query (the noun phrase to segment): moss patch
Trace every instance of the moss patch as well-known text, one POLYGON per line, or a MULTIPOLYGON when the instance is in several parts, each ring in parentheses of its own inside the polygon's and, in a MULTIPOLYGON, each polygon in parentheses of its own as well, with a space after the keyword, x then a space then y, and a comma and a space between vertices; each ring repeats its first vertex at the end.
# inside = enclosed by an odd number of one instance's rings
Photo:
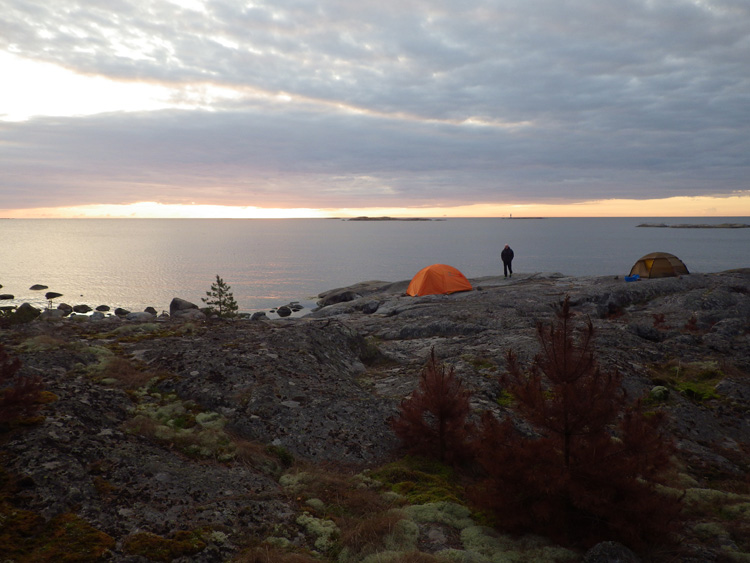
POLYGON ((438 502, 419 505, 414 505, 403 508, 404 512, 414 521, 424 523, 426 522, 443 524, 459 530, 474 526, 470 510, 464 506, 450 502, 438 502))
POLYGON ((176 395, 159 393, 142 390, 134 395, 140 401, 133 411, 133 418, 124 424, 126 431, 147 437, 155 441, 167 444, 194 458, 208 458, 224 461, 233 460, 236 454, 236 447, 232 439, 223 429, 227 421, 216 412, 203 412, 198 405, 191 401, 182 401, 176 395))
POLYGON ((456 503, 460 503, 464 495, 464 491, 451 468, 434 460, 411 457, 407 457, 399 461, 384 466, 370 473, 371 477, 383 483, 393 491, 405 497, 410 504, 421 504, 447 501, 456 503))
POLYGON ((673 361, 665 364, 656 365, 651 367, 652 378, 655 383, 665 385, 674 389, 693 401, 701 402, 719 398, 714 387, 726 376, 715 361, 685 363, 677 361, 673 361))
POLYGON ((489 372, 488 376, 496 373, 498 369, 497 364, 493 360, 483 356, 476 356, 468 354, 464 354, 461 358, 479 372, 489 372))

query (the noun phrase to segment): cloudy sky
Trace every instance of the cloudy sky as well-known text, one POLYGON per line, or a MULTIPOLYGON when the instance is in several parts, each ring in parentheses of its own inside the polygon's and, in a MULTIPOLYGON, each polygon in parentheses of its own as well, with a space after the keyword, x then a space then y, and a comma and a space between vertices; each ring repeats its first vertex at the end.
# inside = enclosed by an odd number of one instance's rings
POLYGON ((750 215, 750 2, 743 0, 143 0, 0 0, 0 216, 310 216, 351 214, 432 215, 750 215))

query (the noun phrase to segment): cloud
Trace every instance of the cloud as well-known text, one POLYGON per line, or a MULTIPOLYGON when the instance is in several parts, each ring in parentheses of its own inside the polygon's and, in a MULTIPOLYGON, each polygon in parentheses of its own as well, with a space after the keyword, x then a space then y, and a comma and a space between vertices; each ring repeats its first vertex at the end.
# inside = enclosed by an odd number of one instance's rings
POLYGON ((149 83, 171 93, 167 104, 185 109, 59 117, 41 116, 19 123, 0 123, 0 185, 5 206, 26 207, 155 201, 306 207, 423 206, 502 202, 580 201, 614 198, 638 199, 731 194, 746 189, 750 170, 750 97, 750 4, 736 0, 628 0, 609 6, 590 0, 461 1, 260 1, 252 3, 226 0, 92 2, 11 0, 1 16, 0 48, 28 59, 49 62, 82 74, 131 83, 149 83))

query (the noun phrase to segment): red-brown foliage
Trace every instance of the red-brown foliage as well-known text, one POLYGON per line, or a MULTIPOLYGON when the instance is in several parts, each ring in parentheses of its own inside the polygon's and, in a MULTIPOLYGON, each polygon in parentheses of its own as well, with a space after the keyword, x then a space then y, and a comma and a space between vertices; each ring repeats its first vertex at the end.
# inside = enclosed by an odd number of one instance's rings
POLYGON ((667 330, 671 328, 666 322, 666 316, 662 313, 655 313, 652 315, 654 320, 653 323, 654 328, 660 329, 667 330))
POLYGON ((18 375, 21 365, 19 358, 11 358, 0 343, 0 424, 5 424, 21 417, 30 417, 36 414, 40 406, 40 396, 43 389, 43 383, 39 376, 23 377, 18 375))
POLYGON ((391 421, 392 428, 403 444, 406 450, 411 454, 432 457, 444 462, 457 463, 465 459, 469 455, 468 441, 470 426, 467 420, 470 410, 470 392, 464 389, 462 381, 455 376, 453 367, 448 368, 437 360, 433 349, 426 365, 421 372, 419 388, 413 392, 411 397, 401 402, 399 415, 391 421))
POLYGON ((477 457, 487 476, 481 488, 481 502, 493 512, 499 525, 511 531, 543 533, 563 543, 587 545, 606 539, 616 539, 636 548, 667 541, 679 509, 679 503, 656 493, 655 485, 668 467, 673 446, 662 431, 663 414, 644 415, 639 401, 628 407, 618 373, 605 373, 598 367, 593 354, 593 326, 589 320, 579 340, 574 339, 573 315, 567 298, 558 313, 557 322, 548 327, 538 326, 538 337, 541 349, 527 374, 522 371, 513 352, 508 353, 508 374, 502 380, 516 400, 518 413, 531 424, 536 435, 522 434, 508 418, 502 423, 488 412, 482 419, 477 457))
POLYGON ((697 319, 695 315, 692 315, 686 322, 684 326, 684 329, 689 331, 692 332, 698 332, 699 330, 697 319))

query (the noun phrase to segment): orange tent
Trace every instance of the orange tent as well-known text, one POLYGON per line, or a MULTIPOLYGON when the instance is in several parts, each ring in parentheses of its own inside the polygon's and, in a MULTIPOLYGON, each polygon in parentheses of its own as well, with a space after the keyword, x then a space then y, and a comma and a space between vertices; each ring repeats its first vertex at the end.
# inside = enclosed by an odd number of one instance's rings
POLYGON ((472 286, 465 276, 457 269, 451 266, 442 264, 433 264, 422 269, 412 279, 407 289, 407 294, 413 296, 418 296, 438 294, 447 294, 464 291, 472 290, 472 286))

